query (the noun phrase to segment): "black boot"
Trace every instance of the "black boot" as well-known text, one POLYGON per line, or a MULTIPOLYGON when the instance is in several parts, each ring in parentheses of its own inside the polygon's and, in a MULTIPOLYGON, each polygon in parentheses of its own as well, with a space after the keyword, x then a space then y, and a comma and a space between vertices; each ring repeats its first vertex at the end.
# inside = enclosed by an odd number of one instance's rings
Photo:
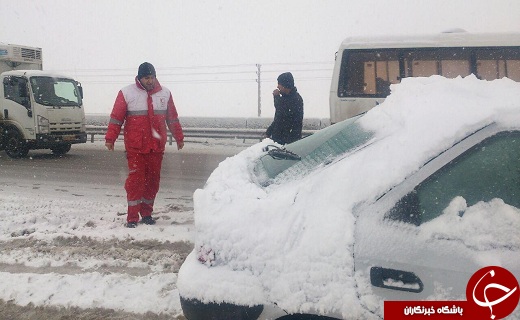
POLYGON ((141 222, 148 225, 153 225, 157 222, 150 216, 147 216, 142 218, 141 222))

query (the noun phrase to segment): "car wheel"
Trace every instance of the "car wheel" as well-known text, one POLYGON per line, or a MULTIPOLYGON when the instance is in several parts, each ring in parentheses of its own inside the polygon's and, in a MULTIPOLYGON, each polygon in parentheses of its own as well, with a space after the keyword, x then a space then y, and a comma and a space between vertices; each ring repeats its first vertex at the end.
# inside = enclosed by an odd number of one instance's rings
POLYGON ((28 153, 29 149, 25 141, 20 133, 15 129, 8 129, 7 133, 7 137, 5 146, 5 150, 8 156, 12 158, 20 158, 25 157, 28 153))

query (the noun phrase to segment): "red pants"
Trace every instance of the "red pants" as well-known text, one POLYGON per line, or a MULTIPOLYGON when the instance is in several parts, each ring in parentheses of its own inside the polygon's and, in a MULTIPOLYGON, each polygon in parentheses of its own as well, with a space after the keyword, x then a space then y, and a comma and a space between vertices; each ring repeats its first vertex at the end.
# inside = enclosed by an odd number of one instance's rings
POLYGON ((128 209, 127 222, 139 222, 139 212, 143 218, 152 214, 155 197, 159 189, 160 181, 160 174, 163 156, 163 153, 159 153, 153 152, 144 154, 140 153, 126 152, 129 172, 126 180, 125 187, 127 194, 128 209))

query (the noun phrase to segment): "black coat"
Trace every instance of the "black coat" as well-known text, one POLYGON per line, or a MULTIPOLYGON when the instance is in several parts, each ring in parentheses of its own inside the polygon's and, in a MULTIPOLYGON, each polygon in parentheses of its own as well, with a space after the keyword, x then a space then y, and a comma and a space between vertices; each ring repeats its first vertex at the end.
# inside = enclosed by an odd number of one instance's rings
POLYGON ((288 95, 274 96, 275 115, 272 124, 267 128, 266 135, 279 144, 286 144, 301 139, 302 135, 303 113, 303 100, 295 86, 288 95))

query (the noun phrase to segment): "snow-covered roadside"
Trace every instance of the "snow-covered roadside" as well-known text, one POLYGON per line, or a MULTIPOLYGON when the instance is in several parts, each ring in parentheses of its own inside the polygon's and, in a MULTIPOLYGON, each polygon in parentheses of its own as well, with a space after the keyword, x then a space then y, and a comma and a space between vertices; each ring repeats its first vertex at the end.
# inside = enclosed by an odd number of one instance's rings
MULTIPOLYGON (((126 218, 125 194, 122 187, 114 188, 76 182, 73 177, 65 183, 81 189, 81 195, 66 190, 63 182, 26 180, 13 177, 5 177, 0 183, 0 274, 2 281, 0 288, 0 300, 8 301, 21 305, 91 308, 105 308, 141 314, 149 312, 176 317, 182 315, 176 283, 178 268, 192 248, 193 209, 191 196, 172 194, 166 199, 162 196, 158 198, 154 215, 158 219, 155 226, 140 225, 136 230, 122 227, 126 218), (114 197, 122 199, 114 202, 114 197)), ((187 143, 183 152, 213 154, 236 153, 245 147, 242 141, 204 141, 187 143)), ((102 141, 74 146, 75 149, 105 151, 102 141)), ((175 152, 171 146, 166 152, 175 152)), ((117 146, 122 149, 122 143, 117 146)))

